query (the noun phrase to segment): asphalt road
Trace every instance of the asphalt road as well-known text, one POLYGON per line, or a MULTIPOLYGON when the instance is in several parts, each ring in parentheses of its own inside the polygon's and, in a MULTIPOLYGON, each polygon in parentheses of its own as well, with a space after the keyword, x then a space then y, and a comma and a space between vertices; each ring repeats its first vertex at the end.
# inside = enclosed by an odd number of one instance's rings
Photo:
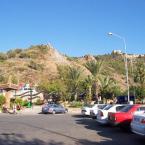
POLYGON ((145 143, 145 137, 141 137, 136 135, 132 133, 126 132, 121 131, 119 128, 113 128, 106 126, 100 126, 93 120, 89 118, 85 118, 78 115, 63 114, 47 115, 40 114, 38 115, 2 115, 1 113, 0 118, 0 145, 144 145, 145 143))

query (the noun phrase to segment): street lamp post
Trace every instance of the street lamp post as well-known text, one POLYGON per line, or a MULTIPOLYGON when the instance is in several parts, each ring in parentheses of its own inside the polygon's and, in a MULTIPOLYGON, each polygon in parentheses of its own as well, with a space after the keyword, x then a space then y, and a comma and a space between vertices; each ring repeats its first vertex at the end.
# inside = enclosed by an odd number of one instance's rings
POLYGON ((130 98, 129 85, 128 73, 128 69, 127 58, 126 47, 126 43, 125 38, 117 34, 110 32, 107 34, 110 35, 117 37, 122 40, 124 45, 125 55, 124 59, 125 65, 126 78, 126 82, 128 94, 128 103, 130 103, 130 98))

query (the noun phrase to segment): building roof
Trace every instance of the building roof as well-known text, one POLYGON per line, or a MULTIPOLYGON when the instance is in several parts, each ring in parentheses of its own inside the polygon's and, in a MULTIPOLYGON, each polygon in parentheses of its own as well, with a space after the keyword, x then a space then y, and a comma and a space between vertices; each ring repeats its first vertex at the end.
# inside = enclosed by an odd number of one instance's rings
POLYGON ((0 84, 0 89, 3 90, 9 91, 12 90, 17 90, 18 88, 18 86, 14 84, 0 84))

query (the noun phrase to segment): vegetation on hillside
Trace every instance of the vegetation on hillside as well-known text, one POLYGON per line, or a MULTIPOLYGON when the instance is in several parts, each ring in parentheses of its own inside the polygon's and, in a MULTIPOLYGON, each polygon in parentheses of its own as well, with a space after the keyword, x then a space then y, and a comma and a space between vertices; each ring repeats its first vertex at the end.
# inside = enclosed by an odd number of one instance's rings
MULTIPOLYGON (((125 70, 124 55, 114 54, 116 53, 102 55, 92 56, 93 60, 88 60, 83 57, 81 58, 65 56, 65 55, 55 56, 54 52, 54 48, 48 45, 35 45, 37 46, 32 46, 27 49, 12 49, 5 53, 0 53, 0 83, 6 83, 11 74, 12 83, 16 84, 20 82, 30 82, 35 85, 36 84, 38 85, 38 89, 50 95, 52 94, 57 97, 58 100, 67 101, 79 100, 84 99, 87 103, 94 99, 100 99, 97 97, 101 96, 104 101, 109 99, 113 99, 119 95, 127 95, 125 70), (54 58, 57 57, 58 62, 60 56, 65 60, 65 62, 57 63, 54 58)), ((138 100, 143 102, 145 95, 145 58, 140 56, 133 61, 128 58, 129 81, 130 87, 130 94, 135 95, 138 100)))

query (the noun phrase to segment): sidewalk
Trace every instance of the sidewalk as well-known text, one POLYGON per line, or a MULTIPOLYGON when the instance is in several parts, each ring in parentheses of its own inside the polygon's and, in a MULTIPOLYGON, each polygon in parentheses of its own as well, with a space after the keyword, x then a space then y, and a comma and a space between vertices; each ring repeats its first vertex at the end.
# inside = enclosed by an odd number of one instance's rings
MULTIPOLYGON (((19 113, 18 111, 18 114, 27 115, 34 115, 41 114, 42 106, 34 106, 31 108, 25 108, 25 109, 20 111, 19 113)), ((81 109, 79 108, 68 108, 68 114, 80 114, 81 113, 81 109)))
MULTIPOLYGON (((42 113, 41 109, 42 111, 42 106, 34 106, 31 108, 24 108, 23 110, 17 111, 16 115, 17 114, 24 115, 38 115, 42 113)), ((73 115, 77 114, 81 114, 81 109, 79 108, 68 108, 68 113, 66 114, 75 114, 73 115)), ((12 109, 10 114, 13 114, 13 110, 12 109)), ((0 111, 0 114, 8 114, 6 113, 1 113, 0 111)))
POLYGON ((36 115, 41 113, 42 107, 43 106, 34 106, 31 108, 24 108, 23 110, 19 111, 18 110, 18 114, 27 115, 36 115))

